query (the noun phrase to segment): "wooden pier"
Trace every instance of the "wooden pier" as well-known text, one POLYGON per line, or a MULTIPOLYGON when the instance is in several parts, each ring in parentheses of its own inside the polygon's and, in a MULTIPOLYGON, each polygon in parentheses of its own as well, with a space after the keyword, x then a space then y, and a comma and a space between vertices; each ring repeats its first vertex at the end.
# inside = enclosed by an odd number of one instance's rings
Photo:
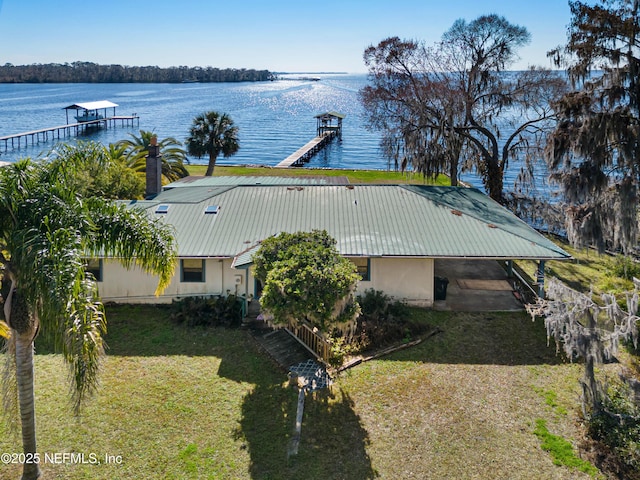
POLYGON ((312 157, 332 140, 336 136, 336 132, 326 132, 321 135, 316 137, 292 154, 276 165, 276 168, 281 168, 298 167, 309 161, 312 157))
POLYGON ((317 136, 295 152, 277 164, 275 168, 283 168, 298 167, 302 166, 311 159, 314 155, 328 144, 336 137, 341 137, 342 131, 342 120, 346 117, 336 112, 328 112, 314 116, 317 120, 317 136), (334 125, 333 121, 338 121, 334 125))
POLYGON ((24 146, 33 145, 39 143, 73 136, 77 136, 88 129, 104 127, 105 128, 116 126, 119 121, 121 125, 134 126, 135 121, 139 126, 139 117, 135 114, 126 116, 112 116, 95 120, 69 124, 25 132, 0 137, 0 144, 4 142, 4 150, 7 151, 10 143, 12 148, 20 148, 23 144, 24 138, 24 146))

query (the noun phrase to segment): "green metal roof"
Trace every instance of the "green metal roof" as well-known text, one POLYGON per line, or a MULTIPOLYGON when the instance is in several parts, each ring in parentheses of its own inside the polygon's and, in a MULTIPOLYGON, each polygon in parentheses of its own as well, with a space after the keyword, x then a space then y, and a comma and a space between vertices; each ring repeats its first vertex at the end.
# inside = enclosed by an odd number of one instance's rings
POLYGON ((155 203, 199 203, 224 192, 234 187, 228 186, 209 187, 205 186, 195 186, 188 188, 179 188, 163 191, 151 200, 155 203))
POLYGON ((478 190, 465 188, 410 185, 311 185, 283 185, 257 186, 253 185, 215 188, 199 187, 174 189, 163 192, 152 202, 139 202, 148 212, 175 226, 180 257, 234 257, 268 237, 284 231, 291 232, 324 229, 336 239, 339 251, 346 256, 455 257, 510 259, 521 258, 544 259, 570 259, 568 254, 478 190), (154 207, 160 203, 170 205, 166 213, 156 215, 154 207), (218 205, 218 214, 203 214, 208 205, 218 205))
POLYGON ((169 184, 164 187, 165 190, 176 188, 193 187, 199 187, 253 185, 310 185, 333 184, 349 184, 347 176, 330 177, 326 176, 306 176, 302 177, 270 176, 266 175, 264 176, 189 176, 169 184))

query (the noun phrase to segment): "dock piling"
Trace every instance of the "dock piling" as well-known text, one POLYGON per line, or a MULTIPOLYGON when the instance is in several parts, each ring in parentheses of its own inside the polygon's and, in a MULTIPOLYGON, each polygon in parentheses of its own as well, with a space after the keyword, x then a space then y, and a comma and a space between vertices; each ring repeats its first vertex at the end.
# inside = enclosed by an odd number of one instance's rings
POLYGON ((27 147, 30 139, 32 145, 42 142, 48 142, 50 132, 52 139, 60 139, 61 135, 65 138, 74 134, 77 136, 87 128, 96 127, 115 127, 118 121, 120 121, 121 126, 133 126, 135 121, 139 126, 139 118, 136 114, 125 116, 113 116, 90 121, 63 125, 10 135, 0 137, 0 142, 4 142, 4 149, 6 152, 10 141, 12 149, 19 148, 22 146, 22 140, 24 137, 24 146, 27 147))
POLYGON ((317 120, 317 136, 295 152, 277 164, 275 168, 283 168, 298 167, 309 161, 313 156, 328 144, 336 137, 341 137, 342 131, 342 121, 346 116, 336 112, 328 112, 314 116, 317 120), (333 120, 337 120, 337 124, 333 124, 333 120))

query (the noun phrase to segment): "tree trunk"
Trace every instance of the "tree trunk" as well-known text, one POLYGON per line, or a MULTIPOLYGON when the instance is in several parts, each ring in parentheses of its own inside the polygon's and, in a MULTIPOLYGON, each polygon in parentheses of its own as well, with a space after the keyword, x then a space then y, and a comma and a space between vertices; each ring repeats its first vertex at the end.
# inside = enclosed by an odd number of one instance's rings
POLYGON ((489 197, 501 204, 504 204, 503 187, 503 168, 497 160, 490 158, 492 159, 486 159, 486 165, 485 184, 489 197))
MULTIPOLYGON (((16 372, 21 423, 23 450, 27 460, 35 460, 37 451, 36 440, 35 406, 34 389, 34 371, 33 358, 34 348, 33 339, 35 332, 31 332, 19 334, 14 329, 11 334, 16 335, 16 372)), ((35 480, 41 476, 41 471, 37 462, 24 463, 23 470, 22 480, 35 480)))
POLYGON ((452 162, 450 166, 450 175, 449 173, 451 186, 458 186, 458 166, 457 162, 452 162))
MULTIPOLYGON (((23 447, 25 458, 21 480, 34 480, 42 476, 39 464, 35 462, 37 458, 35 411, 34 378, 34 366, 33 362, 34 346, 33 342, 38 332, 39 324, 37 316, 31 313, 24 296, 17 292, 15 280, 12 279, 10 289, 3 306, 6 320, 11 329, 12 336, 15 340, 16 379, 17 383, 23 447)), ((11 269, 7 269, 12 278, 11 269)))
POLYGON ((589 312, 587 321, 589 332, 589 337, 585 339, 588 343, 587 350, 585 357, 585 369, 583 383, 583 393, 584 397, 583 406, 591 410, 585 413, 591 415, 597 415, 602 409, 602 397, 599 385, 595 376, 595 365, 596 359, 594 351, 599 347, 599 343, 596 337, 597 319, 593 313, 589 312), (593 348, 594 343, 597 347, 593 348))
POLYGON ((214 169, 216 162, 217 156, 210 154, 209 157, 209 163, 206 171, 205 176, 212 176, 214 171, 214 169))

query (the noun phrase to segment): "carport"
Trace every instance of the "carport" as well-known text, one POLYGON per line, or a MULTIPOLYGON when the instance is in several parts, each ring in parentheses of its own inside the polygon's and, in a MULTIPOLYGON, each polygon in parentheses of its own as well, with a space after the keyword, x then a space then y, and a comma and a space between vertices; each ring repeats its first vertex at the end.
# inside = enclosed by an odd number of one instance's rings
POLYGON ((499 261, 487 259, 436 259, 434 267, 435 276, 448 280, 445 300, 435 300, 434 309, 439 310, 480 312, 485 311, 519 311, 524 309, 523 304, 514 293, 514 277, 510 278, 506 270, 499 261))

